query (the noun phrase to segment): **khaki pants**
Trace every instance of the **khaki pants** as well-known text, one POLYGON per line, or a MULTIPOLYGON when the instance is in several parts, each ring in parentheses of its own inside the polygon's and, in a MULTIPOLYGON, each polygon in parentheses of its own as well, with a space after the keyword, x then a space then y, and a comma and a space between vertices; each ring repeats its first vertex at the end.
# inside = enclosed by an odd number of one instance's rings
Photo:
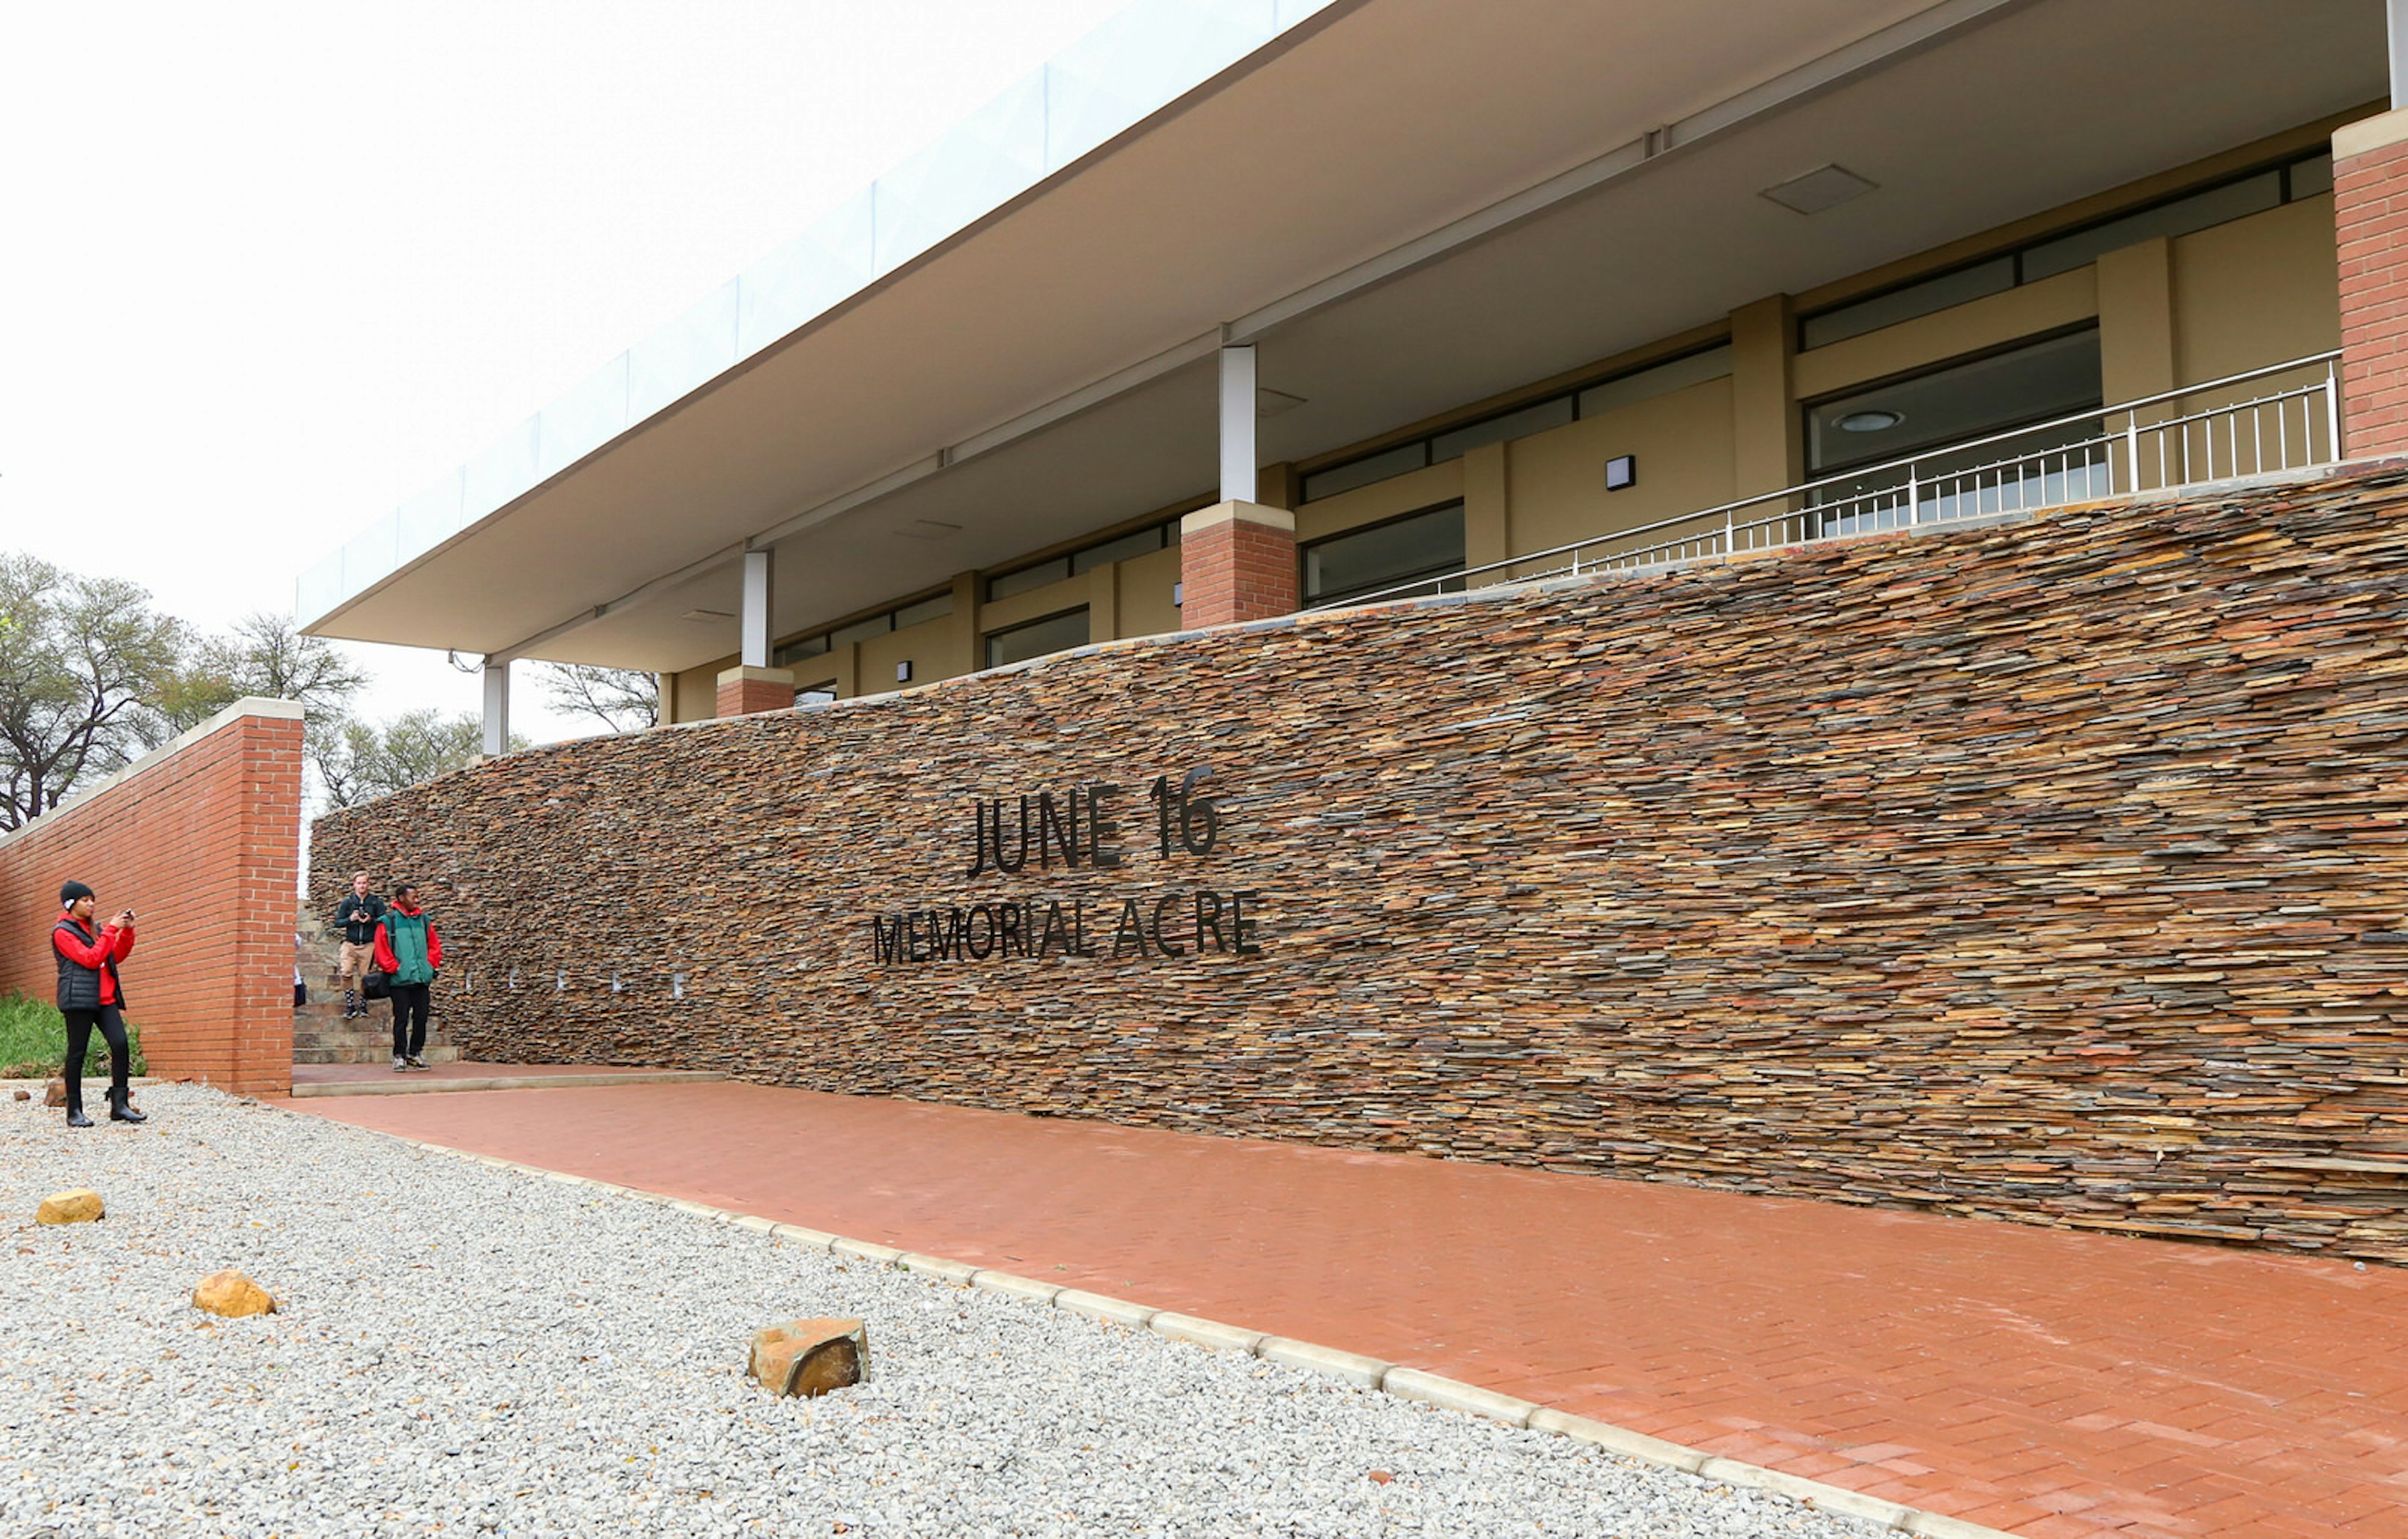
POLYGON ((366 974, 375 969, 373 946, 345 942, 341 945, 337 970, 346 990, 358 990, 366 974))

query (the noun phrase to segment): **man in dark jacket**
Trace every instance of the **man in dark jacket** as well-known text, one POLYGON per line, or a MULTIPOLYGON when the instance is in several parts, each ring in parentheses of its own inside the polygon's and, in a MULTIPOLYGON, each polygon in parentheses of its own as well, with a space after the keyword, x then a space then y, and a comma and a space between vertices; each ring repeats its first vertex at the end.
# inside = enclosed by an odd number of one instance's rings
POLYGON ((82 1071, 93 1026, 98 1025, 108 1046, 111 1064, 110 1120, 140 1123, 148 1118, 132 1106, 129 1088, 130 1054, 122 1011, 124 999, 118 965, 130 955, 135 940, 133 910, 122 910, 96 935, 91 926, 97 903, 91 888, 72 879, 62 885, 61 901, 64 910, 50 936, 57 964, 57 1001, 66 1025, 66 1056, 63 1070, 66 1095, 66 1122, 69 1127, 87 1128, 93 1125, 82 1107, 82 1071))
POLYGON ((433 925, 420 906, 415 884, 404 882, 397 887, 394 900, 376 924, 374 949, 377 969, 391 975, 390 994, 393 1007, 394 1071, 428 1069, 423 1055, 431 1006, 431 985, 442 962, 441 943, 433 925))
POLYGON ((351 879, 351 890, 339 904, 335 924, 342 936, 337 964, 343 986, 343 1019, 347 1020, 370 1014, 361 991, 364 974, 372 967, 376 922, 385 911, 386 904, 372 892, 367 872, 355 872, 351 879))

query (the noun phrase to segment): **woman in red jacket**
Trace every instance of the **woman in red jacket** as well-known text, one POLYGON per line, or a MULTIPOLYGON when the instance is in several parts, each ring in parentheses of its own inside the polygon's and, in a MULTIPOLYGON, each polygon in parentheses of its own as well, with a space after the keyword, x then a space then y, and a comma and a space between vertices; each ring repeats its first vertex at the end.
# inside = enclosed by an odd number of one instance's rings
POLYGON ((133 910, 122 910, 96 936, 90 926, 97 903, 89 886, 69 880, 60 890, 64 911, 50 936, 57 964, 57 1002, 66 1024, 66 1056, 64 1067, 68 1127, 92 1127, 82 1106, 81 1077, 92 1032, 97 1024, 111 1050, 110 1119, 136 1124, 148 1119, 130 1102, 128 1041, 122 1019, 123 992, 118 968, 134 948, 133 910))

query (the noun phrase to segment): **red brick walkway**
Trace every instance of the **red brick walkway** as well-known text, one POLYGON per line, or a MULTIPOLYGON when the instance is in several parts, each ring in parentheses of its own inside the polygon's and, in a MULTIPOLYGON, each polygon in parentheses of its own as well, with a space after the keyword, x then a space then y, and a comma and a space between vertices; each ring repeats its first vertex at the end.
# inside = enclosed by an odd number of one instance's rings
POLYGON ((2408 1272, 2389 1269, 1407 1158, 1165 1133, 729 1083, 291 1102, 310 1114, 1049 1279, 1437 1371, 1670 1439, 2042 1539, 2100 1534, 2408 1534, 2408 1272))

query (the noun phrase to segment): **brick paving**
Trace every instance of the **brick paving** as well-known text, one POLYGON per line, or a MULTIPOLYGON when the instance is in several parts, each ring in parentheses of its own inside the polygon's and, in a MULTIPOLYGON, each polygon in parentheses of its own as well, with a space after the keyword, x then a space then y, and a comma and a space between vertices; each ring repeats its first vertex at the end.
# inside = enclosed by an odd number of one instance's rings
POLYGON ((2408 1534, 2408 1270, 1407 1157, 1158 1132, 730 1082, 290 1102, 301 1112, 1052 1280, 1426 1368, 1685 1444, 2042 1539, 2101 1535, 2408 1534))

